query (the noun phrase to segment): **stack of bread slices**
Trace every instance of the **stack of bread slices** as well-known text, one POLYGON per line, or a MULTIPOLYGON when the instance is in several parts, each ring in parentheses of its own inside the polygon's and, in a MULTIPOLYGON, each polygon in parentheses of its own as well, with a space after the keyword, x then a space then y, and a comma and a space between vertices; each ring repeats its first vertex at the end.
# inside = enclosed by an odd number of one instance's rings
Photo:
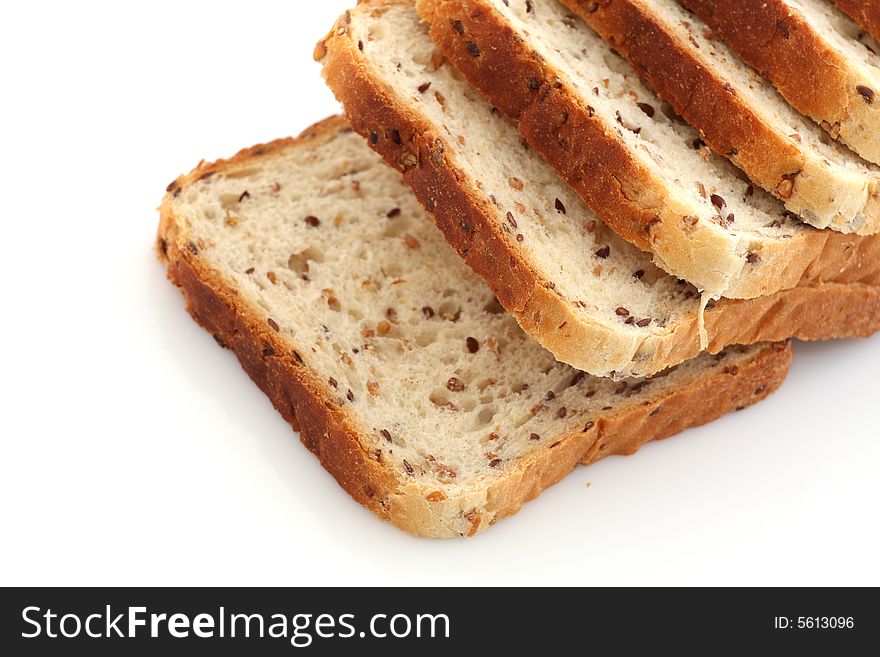
POLYGON ((863 0, 363 0, 340 18, 314 54, 346 112, 292 138, 245 150, 231 159, 201 166, 171 184, 161 209, 159 251, 195 319, 237 354, 244 368, 347 492, 379 516, 420 537, 472 536, 509 515, 581 464, 624 453, 761 400, 782 384, 792 359, 788 341, 868 336, 880 329, 880 70, 876 4, 863 0))

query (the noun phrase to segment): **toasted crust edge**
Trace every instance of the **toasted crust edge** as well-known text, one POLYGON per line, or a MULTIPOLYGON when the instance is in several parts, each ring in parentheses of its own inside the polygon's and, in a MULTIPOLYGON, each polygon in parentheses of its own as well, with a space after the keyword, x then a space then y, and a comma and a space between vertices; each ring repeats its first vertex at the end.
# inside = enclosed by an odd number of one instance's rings
POLYGON ((864 0, 835 0, 838 7, 840 9, 858 23, 870 34, 876 39, 880 40, 880 5, 876 2, 867 2, 864 0))
POLYGON ((191 241, 185 221, 174 212, 174 200, 181 190, 199 179, 303 143, 332 139, 339 131, 348 129, 341 117, 335 117, 310 128, 298 139, 286 139, 244 150, 229 160, 201 164, 191 173, 176 180, 170 186, 161 207, 156 249, 171 281, 181 289, 192 317, 223 345, 234 352, 245 370, 294 430, 300 431, 303 444, 316 455, 323 466, 357 502, 409 533, 423 537, 473 536, 503 518, 515 514, 525 503, 569 473, 580 462, 587 464, 613 454, 631 454, 644 444, 708 422, 732 410, 756 403, 776 390, 784 380, 793 356, 788 344, 765 345, 751 358, 741 362, 736 372, 720 366, 671 393, 660 394, 599 419, 591 431, 558 437, 558 447, 526 455, 484 489, 460 492, 456 497, 437 504, 426 500, 429 491, 403 479, 367 455, 358 439, 358 428, 345 408, 337 405, 325 385, 301 363, 294 348, 271 330, 259 313, 238 295, 233 287, 200 257, 198 247, 191 241))
POLYGON ((845 143, 867 160, 880 164, 880 89, 873 89, 875 96, 871 104, 858 94, 857 86, 867 84, 858 66, 826 43, 799 13, 791 10, 785 0, 681 0, 682 4, 701 18, 741 57, 772 82, 793 107, 822 125, 833 136, 845 143))
POLYGON ((649 80, 655 91, 692 125, 698 129, 711 147, 745 171, 754 182, 783 202, 788 210, 800 215, 804 221, 818 228, 831 228, 841 232, 868 235, 880 232, 880 176, 840 174, 837 169, 827 166, 817 157, 797 147, 784 135, 770 127, 742 96, 728 90, 728 81, 698 57, 691 43, 685 43, 669 32, 664 18, 651 6, 637 0, 619 0, 609 3, 597 3, 592 0, 561 0, 565 6, 579 16, 603 37, 609 45, 626 58, 638 72, 649 80))
MULTIPOLYGON (((397 106, 390 90, 370 73, 346 28, 351 16, 346 13, 316 50, 316 58, 324 63, 324 77, 342 103, 351 126, 390 164, 400 171, 420 202, 430 211, 449 242, 477 274, 486 279, 506 310, 516 317, 522 328, 563 362, 595 375, 650 376, 699 355, 701 349, 699 314, 695 311, 664 334, 651 334, 636 342, 597 322, 586 322, 567 302, 554 293, 497 228, 485 200, 474 196, 438 146, 446 140, 418 117, 397 106)), ((748 301, 722 300, 705 316, 710 351, 719 352, 729 345, 790 339, 819 340, 844 337, 866 337, 880 330, 880 287, 880 250, 880 238, 862 238, 829 233, 820 254, 804 276, 820 286, 796 288, 748 301)), ((404 0, 383 0, 378 6, 413 4, 404 0)))

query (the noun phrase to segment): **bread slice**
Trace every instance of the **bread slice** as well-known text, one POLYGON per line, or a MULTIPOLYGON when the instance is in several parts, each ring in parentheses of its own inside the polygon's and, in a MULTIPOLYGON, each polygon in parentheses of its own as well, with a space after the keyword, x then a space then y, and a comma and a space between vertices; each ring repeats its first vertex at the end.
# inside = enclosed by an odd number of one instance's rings
POLYGON ((857 25, 825 0, 681 0, 682 4, 699 16, 745 60, 772 81, 791 105, 820 124, 834 137, 842 141, 867 160, 880 164, 880 71, 876 43, 861 32, 857 25))
POLYGON ((816 124, 793 110, 770 84, 709 33, 705 24, 672 0, 616 0, 610 3, 597 3, 592 0, 562 0, 565 5, 598 32, 614 50, 623 55, 675 111, 700 131, 702 137, 715 152, 721 153, 746 172, 752 181, 784 202, 785 207, 815 227, 869 235, 880 231, 880 167, 869 164, 835 141, 816 124))
POLYGON ((518 121, 521 133, 565 178, 608 225, 637 247, 654 252, 658 264, 669 272, 692 283, 712 297, 751 298, 790 288, 802 280, 831 238, 796 221, 781 226, 778 217, 785 209, 771 196, 753 188, 733 164, 703 148, 699 134, 662 108, 659 101, 593 31, 554 0, 420 0, 418 7, 431 26, 431 35, 455 66, 500 109, 518 121))
POLYGON ((428 537, 471 536, 507 516, 576 467, 612 454, 631 454, 649 440, 661 438, 763 399, 782 383, 792 356, 787 345, 734 348, 717 357, 705 356, 656 379, 621 383, 586 376, 560 363, 533 342, 499 309, 489 288, 465 267, 401 181, 340 119, 330 119, 301 136, 244 151, 228 161, 203 165, 172 184, 162 205, 158 247, 172 281, 181 287, 195 319, 237 354, 244 368, 347 492, 379 516, 412 533, 428 537))
MULTIPOLYGON (((344 17, 316 53, 325 66, 325 76, 345 107, 352 126, 390 163, 398 168, 454 247, 478 274, 488 281, 504 307, 516 317, 523 328, 562 361, 598 376, 649 376, 700 353, 700 296, 695 289, 654 267, 649 257, 608 230, 544 160, 523 144, 515 128, 462 79, 455 69, 436 57, 411 5, 402 2, 363 3, 344 17)), ((828 252, 809 269, 805 278, 820 283, 749 301, 722 301, 708 307, 705 324, 710 351, 716 352, 731 344, 782 340, 794 336, 811 339, 869 334, 880 326, 880 253, 877 240, 822 232, 828 252)), ((792 220, 779 215, 782 226, 792 226, 792 220)))
POLYGON ((880 4, 874 0, 835 0, 837 6, 854 20, 875 39, 880 39, 880 4))

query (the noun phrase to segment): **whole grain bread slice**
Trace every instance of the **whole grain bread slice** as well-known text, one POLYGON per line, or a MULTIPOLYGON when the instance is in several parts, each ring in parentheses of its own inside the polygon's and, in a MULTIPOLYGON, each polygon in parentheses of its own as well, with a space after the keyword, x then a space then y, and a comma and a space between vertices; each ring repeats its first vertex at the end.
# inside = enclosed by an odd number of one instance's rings
POLYGON ((831 135, 846 144, 868 161, 880 164, 880 64, 876 42, 862 32, 855 23, 825 0, 680 0, 682 4, 701 18, 746 61, 771 80, 792 106, 822 125, 831 135))
POLYGON ((612 454, 631 454, 647 441, 663 438, 765 398, 782 383, 792 358, 788 345, 733 348, 716 357, 706 355, 656 379, 622 383, 590 377, 561 364, 529 339, 498 306, 489 288, 465 267, 401 181, 338 117, 315 126, 299 137, 249 149, 227 161, 203 165, 172 183, 162 205, 158 247, 172 281, 182 289, 193 317, 238 357, 243 367, 346 491, 375 514, 416 535, 428 537, 472 536, 512 513, 578 466, 612 454))
POLYGON ((875 0, 835 0, 837 6, 854 20, 876 40, 880 39, 880 4, 875 0))
MULTIPOLYGON (((351 124, 391 164, 399 169, 419 200, 431 212, 446 237, 476 273, 489 282, 502 305, 515 316, 524 330, 562 361, 599 376, 650 376, 701 353, 701 299, 696 289, 654 267, 649 256, 618 237, 597 218, 546 162, 522 142, 514 126, 496 111, 433 49, 410 3, 372 2, 359 5, 340 20, 329 38, 318 45, 316 57, 324 62, 326 79, 344 105, 351 124)), ((709 305, 704 318, 709 348, 714 353, 731 344, 782 340, 792 337, 816 339, 870 334, 880 328, 880 241, 824 232, 826 254, 812 264, 804 279, 816 283, 750 301, 723 301, 709 305)), ((792 220, 780 214, 780 221, 789 226, 792 220)))
POLYGON ((781 200, 787 208, 812 226, 871 235, 880 231, 880 170, 830 138, 819 126, 790 107, 774 87, 712 35, 705 24, 673 0, 616 0, 610 3, 597 3, 592 0, 562 0, 563 4, 589 24, 650 83, 653 89, 696 129, 715 152, 725 155, 746 173, 752 181, 781 200))
POLYGON ((797 221, 779 224, 783 205, 761 190, 754 189, 734 165, 704 147, 700 135, 669 112, 661 111, 660 102, 623 60, 612 52, 592 30, 555 0, 419 0, 418 6, 424 19, 430 23, 431 36, 457 68, 501 110, 518 121, 519 129, 531 146, 550 162, 609 226, 639 248, 653 252, 657 263, 668 272, 692 283, 712 297, 751 298, 790 288, 803 280, 830 237, 797 221))

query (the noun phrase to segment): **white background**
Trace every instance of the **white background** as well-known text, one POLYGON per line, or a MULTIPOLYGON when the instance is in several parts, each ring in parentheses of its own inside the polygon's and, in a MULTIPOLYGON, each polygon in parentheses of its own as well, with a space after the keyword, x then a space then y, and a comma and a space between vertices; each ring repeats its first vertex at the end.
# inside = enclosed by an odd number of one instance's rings
POLYGON ((313 45, 330 27, 347 0, 312 2, 5 2, 0 23, 2 167, 2 411, 0 415, 0 584, 212 585, 451 584, 880 584, 878 377, 880 370, 880 339, 800 347, 789 384, 765 404, 682 436, 577 472, 511 518, 472 541, 431 542, 408 537, 355 504, 322 469, 225 350, 191 320, 152 252, 158 205, 167 183, 199 162, 233 154, 238 148, 297 132, 338 109, 311 57, 313 45))

